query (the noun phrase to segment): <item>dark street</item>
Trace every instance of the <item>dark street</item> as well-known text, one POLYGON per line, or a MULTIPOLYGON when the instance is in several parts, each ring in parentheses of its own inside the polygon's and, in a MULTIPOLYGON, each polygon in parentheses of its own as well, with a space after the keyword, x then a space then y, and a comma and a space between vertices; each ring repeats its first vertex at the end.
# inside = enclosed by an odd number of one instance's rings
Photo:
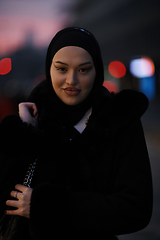
MULTIPOLYGON (((9 115, 14 115, 19 113, 22 121, 17 121, 17 126, 21 125, 18 129, 24 124, 25 134, 23 134, 19 131, 21 137, 18 138, 15 132, 10 136, 16 136, 16 139, 20 139, 20 143, 26 146, 22 140, 22 136, 29 136, 29 144, 33 139, 35 144, 31 144, 31 150, 35 145, 39 147, 34 147, 36 154, 34 152, 33 156, 44 157, 41 153, 46 153, 45 158, 49 162, 40 161, 38 173, 35 177, 35 187, 39 186, 39 182, 44 184, 49 182, 50 185, 56 189, 60 188, 60 193, 55 191, 56 196, 61 196, 61 191, 66 198, 69 189, 73 189, 74 195, 79 196, 78 193, 79 189, 85 192, 87 187, 90 189, 90 184, 92 184, 92 172, 88 166, 89 164, 85 164, 87 158, 99 156, 95 154, 99 146, 101 146, 98 141, 99 134, 97 138, 89 140, 85 140, 86 146, 78 146, 79 142, 76 140, 74 145, 72 145, 72 137, 78 139, 77 134, 82 133, 86 126, 91 121, 87 121, 90 115, 85 114, 91 114, 92 105, 95 103, 99 106, 98 104, 101 100, 99 92, 93 89, 94 84, 98 88, 102 84, 111 92, 119 93, 123 90, 129 89, 144 93, 150 101, 149 107, 142 117, 141 119, 144 131, 147 146, 149 155, 152 174, 153 188, 153 210, 151 220, 147 227, 135 233, 117 236, 118 240, 160 240, 160 33, 159 29, 160 23, 160 0, 105 0, 100 1, 94 0, 60 0, 56 1, 48 0, 21 1, 17 0, 10 0, 4 1, 0 0, 0 30, 1 34, 0 39, 0 124, 2 119, 9 115), (88 95, 95 93, 95 96, 90 98, 87 95, 78 102, 68 102, 68 100, 76 96, 78 100, 79 94, 83 89, 78 81, 80 73, 83 73, 81 77, 88 73, 90 90, 86 91, 88 95), (47 86, 45 90, 45 85, 41 85, 40 90, 36 91, 28 101, 28 97, 34 88, 45 79, 50 82, 48 86, 52 86, 52 91, 55 90, 55 93, 53 97, 55 97, 55 108, 51 108, 54 102, 50 96, 51 92, 47 86), (80 48, 82 54, 78 54, 79 50, 65 52, 61 55, 65 61, 58 61, 62 59, 53 60, 54 58, 61 49, 63 51, 65 47, 74 47, 72 50, 76 47, 80 48), (36 135, 28 135, 28 124, 22 122, 26 122, 32 124, 35 128, 37 132, 38 126, 40 126, 40 133, 37 138, 34 138, 36 135), (60 34, 58 38, 53 38, 57 32, 68 27, 73 27, 72 31, 79 31, 74 35, 69 35, 68 31, 65 30, 68 35, 60 34), (22 118, 20 112, 24 112, 27 112, 26 117, 29 114, 30 121, 34 119, 35 125, 22 118), (22 107, 22 111, 18 110, 19 103, 27 102, 37 103, 37 110, 34 104, 29 106, 19 105, 22 107), (52 149, 50 142, 45 139, 51 139, 48 133, 53 134, 56 140, 55 141, 52 149), (70 162, 73 163, 73 171, 69 164, 67 165, 65 161, 60 161, 65 159, 69 154, 70 162), (91 146, 87 149, 92 150, 91 155, 86 151, 88 144, 93 142, 95 145, 91 146), (69 173, 65 170, 63 173, 63 162, 65 162, 65 166, 69 165, 69 173), (55 187, 63 184, 64 179, 68 181, 64 185, 64 189, 62 192, 61 187, 55 187), (64 150, 66 146, 71 146, 74 151, 64 150), (90 64, 88 68, 80 69, 81 66, 86 64, 90 64), (75 80, 74 84, 66 82, 67 79, 75 80), (68 106, 73 105, 72 111, 68 111, 68 106), (54 161, 50 161, 51 154, 54 154, 54 161), (44 137, 44 146, 42 143, 41 135, 46 137, 44 137), (80 181, 81 175, 87 183, 80 181), (73 73, 74 78, 70 78, 69 72, 73 73), (85 57, 85 62, 81 60, 81 55, 85 57), (77 157, 78 161, 73 161, 72 157, 77 157), (62 90, 60 96, 58 94, 60 88, 62 90), (97 93, 98 98, 96 103, 95 97, 97 93), (81 155, 83 158, 83 151, 84 149, 84 157, 81 162, 81 155), (79 103, 86 101, 85 104, 81 105, 79 103), (52 123, 54 132, 47 130, 52 129, 52 123), (41 134, 41 129, 43 133, 44 133, 46 128, 46 134, 41 134), (54 63, 63 64, 62 65, 54 65, 54 63), (48 46, 52 46, 48 52, 48 46), (85 112, 81 112, 82 108, 84 108, 85 112), (40 146, 37 144, 41 139, 40 146), (97 40, 96 42, 93 37, 94 35, 97 40), (77 58, 80 62, 75 62, 77 58), (74 108, 78 105, 82 107, 74 108), (79 122, 81 127, 79 132, 79 126, 79 122), (52 44, 49 44, 52 38, 52 44), (54 87, 58 89, 57 93, 54 87), (41 149, 43 146, 47 149, 41 149), (58 153, 60 153, 61 158, 60 159, 58 153), (72 184, 72 178, 75 178, 72 184), (59 37, 63 35, 63 39, 59 37), (70 42, 70 40, 74 40, 74 42, 70 42), (46 62, 46 54, 48 59, 46 62), (93 76, 91 74, 94 69, 93 76), (71 85, 69 89, 67 85, 71 85), (44 128, 40 125, 44 124, 44 128), (77 144, 77 148, 73 147, 77 144), (84 54, 86 51, 88 55, 84 54), (77 153, 75 149, 78 149, 77 153), (80 154, 78 154, 80 148, 80 154), (47 164, 44 167, 43 164, 47 164), (41 87, 43 91, 41 92, 41 87), (52 112, 54 113, 52 117, 52 112), (58 132, 60 128, 60 133, 58 132)), ((128 175, 122 183, 129 183, 130 173, 131 172, 131 177, 133 176, 130 187, 134 186, 133 190, 129 190, 129 194, 133 196, 132 201, 128 198, 124 205, 126 207, 126 203, 130 203, 131 208, 123 208, 119 204, 114 210, 114 203, 113 206, 113 216, 112 213, 112 208, 109 204, 109 212, 111 209, 111 219, 116 216, 117 217, 118 227, 121 226, 122 230, 113 232, 113 229, 116 229, 116 221, 109 221, 112 229, 105 223, 106 232, 114 234, 117 233, 126 233, 131 232, 130 227, 127 231, 128 226, 126 225, 144 226, 143 223, 151 216, 152 196, 150 169, 148 163, 148 157, 146 151, 145 144, 141 145, 138 140, 142 140, 135 134, 134 143, 137 146, 131 145, 133 150, 130 155, 128 148, 120 137, 120 144, 123 143, 123 145, 127 150, 128 155, 124 165, 120 166, 123 172, 123 166, 128 166, 128 159, 132 160, 134 166, 136 163, 136 171, 125 171, 128 175), (144 147, 145 151, 145 155, 140 155, 144 147), (138 217, 141 213, 143 213, 143 218, 138 217), (122 210, 120 215, 118 215, 118 210, 122 210), (144 181, 147 177, 150 181, 144 181), (136 198, 137 204, 133 203, 136 198), (137 219, 134 223, 132 219, 137 219), (148 172, 144 171, 149 168, 148 172), (136 151, 136 147, 138 147, 138 151, 136 151), (136 173, 140 170, 140 174, 136 173), (147 201, 146 195, 149 197, 147 201), (128 215, 124 215, 126 211, 128 215), (147 216, 147 212, 149 212, 148 217, 147 216), (149 185, 145 185, 149 182, 149 185)), ((37 226, 33 226, 35 237, 31 236, 31 239, 50 239, 50 234, 48 238, 45 233, 53 232, 53 228, 59 235, 60 231, 65 236, 54 236, 54 239, 65 239, 67 236, 65 229, 67 225, 65 221, 64 225, 59 224, 58 217, 61 216, 66 220, 66 209, 69 210, 68 205, 62 204, 60 198, 52 198, 52 206, 57 206, 52 215, 50 215, 50 211, 54 210, 51 206, 48 212, 44 208, 44 217, 38 218, 39 215, 30 214, 30 209, 37 209, 38 203, 40 207, 45 203, 41 204, 40 200, 44 198, 44 202, 50 198, 45 194, 49 194, 48 188, 42 188, 42 190, 37 191, 40 196, 36 195, 37 202, 29 194, 29 201, 26 205, 28 206, 28 215, 37 226), (54 227, 48 227, 47 222, 47 217, 48 215, 48 222, 50 222, 50 216, 52 216, 56 219, 54 227), (62 215, 58 210, 64 208, 65 210, 62 215), (38 221, 43 226, 39 228, 38 221), (35 207, 30 207, 32 202, 35 207), (61 205, 58 209, 57 205, 61 205), (57 218, 55 213, 57 210, 57 218)), ((77 228, 72 225, 72 229, 80 229, 82 234, 84 227, 88 209, 92 209, 92 214, 87 214, 90 218, 89 223, 92 227, 94 229, 95 224, 91 225, 94 219, 99 220, 95 223, 100 225, 101 231, 104 223, 101 224, 101 220, 106 219, 108 220, 108 211, 105 216, 105 210, 103 209, 99 211, 97 209, 97 213, 103 216, 97 214, 98 218, 94 217, 93 213, 100 205, 100 210, 104 203, 100 204, 96 203, 94 209, 94 204, 90 204, 90 202, 85 202, 86 196, 83 201, 79 204, 79 197, 71 204, 78 211, 71 211, 71 217, 73 213, 74 225, 82 223, 82 229, 79 224, 77 228), (87 211, 81 211, 89 203, 87 211), (83 217, 83 221, 80 219, 78 214, 83 217), (78 216, 76 221, 76 216, 78 216)), ((94 167, 99 175, 93 177, 93 181, 103 189, 103 186, 100 181, 111 175, 107 175, 108 167, 102 169, 102 173, 105 173, 104 178, 99 170, 94 167), (96 183, 95 179, 99 179, 96 183)), ((10 138, 2 126, 1 128, 5 134, 1 136, 1 140, 0 147, 4 142, 7 147, 10 138), (5 143, 4 139, 7 139, 7 144, 5 143)), ((8 190, 11 183, 11 180, 8 180, 12 174, 4 173, 0 175, 9 178, 3 183, 10 184, 5 186, 1 184, 2 188, 8 190)), ((88 235, 83 234, 82 237, 78 237, 78 239, 85 240, 85 239, 89 240, 94 239, 100 240, 104 238, 88 235)), ((8 165, 5 169, 9 166, 16 177, 19 176, 12 168, 12 160, 10 165, 7 162, 0 159, 3 163, 8 165)), ((14 150, 21 149, 15 140, 11 142, 18 145, 13 148, 13 144, 10 145, 14 150)), ((12 197, 19 199, 16 195, 22 195, 17 191, 21 191, 19 188, 12 197)), ((133 103, 137 101, 139 105, 135 110, 137 111, 139 107, 141 108, 141 102, 138 102, 135 96, 133 103)), ((115 151, 114 157, 118 156, 120 145, 116 144, 116 148, 118 145, 118 152, 115 151)), ((121 112, 121 108, 119 108, 119 103, 118 101, 115 110, 121 112)), ((104 133, 106 131, 97 129, 94 132, 104 133)), ((7 122, 6 129, 10 129, 11 123, 7 122)), ((15 238, 16 239, 29 239, 27 234, 25 237, 15 238)), ((67 235, 71 239, 77 239, 74 235, 67 235)), ((113 159, 110 165, 111 166, 115 164, 117 160, 113 159)), ((121 181, 124 174, 120 172, 119 176, 121 181)), ((116 118, 118 125, 123 118, 118 119, 116 118)), ((127 115, 129 108, 133 109, 131 104, 126 111, 127 115)), ((127 134, 128 138, 132 137, 132 134, 127 134)), ((104 139, 104 144, 108 137, 107 135, 104 139)), ((7 154, 13 153, 7 149, 7 154)), ((87 225, 86 229, 90 231, 90 227, 87 225)), ((139 226, 133 230, 133 231, 141 228, 139 226)), ((30 157, 31 154, 28 150, 27 153, 30 157)), ((1 202, 4 206, 4 198, 1 202)), ((0 208, 1 212, 4 212, 3 208, 0 208)), ((106 240, 111 239, 107 235, 106 240)), ((118 160, 118 166, 120 165, 119 157, 118 160)), ((102 192, 100 188, 97 193, 102 192)), ((15 130, 15 126, 13 125, 12 129, 15 130)), ((32 234, 27 230, 28 235, 32 234)), ((86 84, 86 79, 82 85, 86 84)), ((48 207, 48 202, 44 204, 48 207)), ((102 112, 100 108, 100 117, 102 112)), ((105 160, 108 159, 105 154, 105 160)), ((69 201, 63 200, 63 203, 69 201)), ((19 232, 23 229, 20 227, 19 232)), ((123 124, 126 120, 122 120, 123 124)), ((14 165, 15 169, 19 169, 14 165)), ((106 193, 106 185, 105 187, 105 195, 106 193)), ((14 205, 10 205, 11 207, 15 207, 14 205)), ((2 236, 0 232, 0 240, 2 236)), ((5 168, 1 167, 2 171, 5 168)), ((119 113, 118 117, 122 115, 119 113)), ((125 136, 123 133, 121 137, 125 136)), ((3 152, 5 148, 2 147, 3 152)), ((111 174, 115 172, 110 171, 111 174)), ((109 189, 113 189, 110 186, 109 189)), ((94 193, 93 195, 93 201, 94 199, 94 193)), ((23 233, 27 233, 24 230, 23 233)), ((107 184, 109 183, 105 180, 107 184)), ((116 203, 118 202, 116 198, 116 203)))

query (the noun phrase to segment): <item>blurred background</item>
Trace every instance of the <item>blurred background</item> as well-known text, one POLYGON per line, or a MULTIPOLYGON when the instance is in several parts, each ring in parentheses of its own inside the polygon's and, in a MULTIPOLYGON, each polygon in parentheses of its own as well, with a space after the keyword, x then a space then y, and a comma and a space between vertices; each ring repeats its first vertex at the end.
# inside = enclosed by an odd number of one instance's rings
POLYGON ((6 116, 10 114, 16 114, 18 103, 26 100, 32 89, 41 81, 45 79, 45 58, 47 47, 55 33, 64 27, 75 26, 85 28, 93 33, 99 42, 102 53, 105 69, 105 80, 104 85, 111 91, 118 92, 124 89, 134 89, 142 92, 146 94, 150 101, 150 105, 148 110, 142 118, 151 164, 153 178, 154 198, 154 202, 153 213, 151 221, 147 228, 139 232, 123 236, 118 236, 120 240, 160 240, 160 200, 160 134, 160 0, 47 0, 0 0, 0 121, 6 116))

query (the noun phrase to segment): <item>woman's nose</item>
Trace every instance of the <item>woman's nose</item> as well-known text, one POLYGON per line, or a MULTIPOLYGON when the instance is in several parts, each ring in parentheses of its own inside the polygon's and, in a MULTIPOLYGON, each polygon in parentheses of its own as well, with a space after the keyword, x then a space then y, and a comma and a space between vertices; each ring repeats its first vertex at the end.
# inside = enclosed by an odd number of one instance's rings
POLYGON ((66 83, 70 85, 76 85, 78 81, 77 80, 77 75, 75 71, 70 71, 72 72, 69 72, 66 79, 66 83))

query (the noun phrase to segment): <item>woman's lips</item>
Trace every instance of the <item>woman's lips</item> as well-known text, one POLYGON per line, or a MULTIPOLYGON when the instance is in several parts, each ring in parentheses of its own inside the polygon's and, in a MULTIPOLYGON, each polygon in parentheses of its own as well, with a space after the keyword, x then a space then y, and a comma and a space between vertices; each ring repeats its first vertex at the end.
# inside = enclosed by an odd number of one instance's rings
POLYGON ((67 95, 74 96, 75 96, 79 94, 81 90, 80 90, 76 88, 72 88, 68 87, 69 88, 65 88, 63 89, 67 95))

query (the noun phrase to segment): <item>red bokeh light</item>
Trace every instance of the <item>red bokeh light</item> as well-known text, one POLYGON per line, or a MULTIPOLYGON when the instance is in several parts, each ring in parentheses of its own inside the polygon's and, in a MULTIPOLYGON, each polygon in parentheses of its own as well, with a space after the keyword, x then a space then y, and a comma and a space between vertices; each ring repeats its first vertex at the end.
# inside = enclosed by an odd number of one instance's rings
POLYGON ((126 72, 126 68, 124 64, 122 62, 118 61, 113 61, 109 64, 108 69, 109 73, 114 77, 117 78, 121 78, 125 76, 126 72))
POLYGON ((108 81, 104 81, 103 86, 107 88, 110 92, 115 92, 116 94, 119 90, 118 91, 118 87, 114 82, 108 81))
POLYGON ((17 104, 15 103, 13 99, 2 96, 0 96, 0 121, 5 117, 12 114, 16 114, 17 110, 17 104))
POLYGON ((12 69, 12 65, 11 58, 5 58, 1 60, 0 63, 0 75, 4 75, 8 74, 11 70, 12 69))

